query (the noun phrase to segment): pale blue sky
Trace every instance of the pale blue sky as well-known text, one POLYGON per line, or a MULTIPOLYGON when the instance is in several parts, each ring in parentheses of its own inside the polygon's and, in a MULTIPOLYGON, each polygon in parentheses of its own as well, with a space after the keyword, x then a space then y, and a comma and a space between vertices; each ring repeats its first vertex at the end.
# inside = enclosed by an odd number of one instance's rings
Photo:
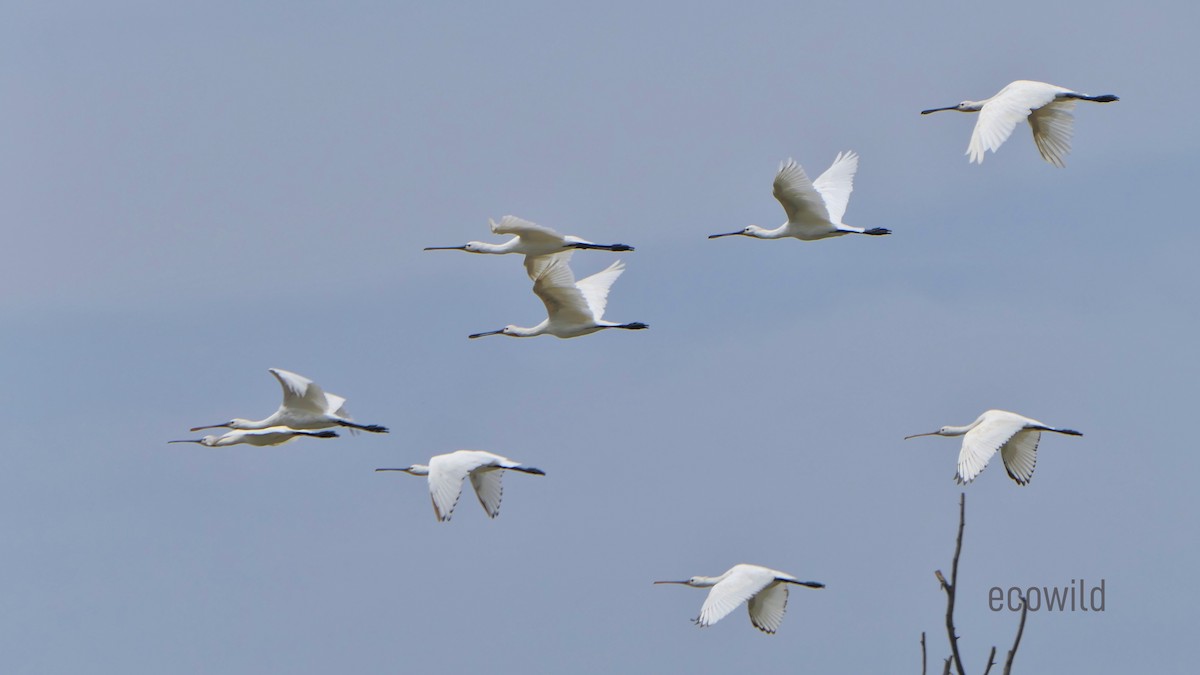
MULTIPOLYGON (((0 11, 0 192, 6 261, 0 268, 0 401, 5 427, 0 503, 5 609, 0 615, 0 669, 7 673, 310 673, 919 672, 919 633, 928 631, 931 661, 945 655, 944 599, 931 572, 949 568, 956 523, 955 440, 901 437, 967 421, 994 406, 1084 431, 1084 438, 1044 437, 1033 484, 1019 488, 994 464, 969 488, 958 614, 964 658, 979 673, 990 645, 1008 649, 1017 617, 987 610, 988 587, 1107 580, 1106 613, 1031 614, 1017 662, 1019 672, 1191 672, 1182 650, 1200 625, 1193 571, 1199 566, 1196 440, 1178 429, 1194 420, 1197 389, 1196 229, 1189 199, 1200 149, 1192 40, 1200 13, 1191 3, 741 3, 725 8, 686 4, 502 3, 7 3, 0 11), (487 219, 510 213, 595 240, 637 245, 609 301, 609 317, 653 327, 566 340, 465 339, 468 333, 542 319, 519 260, 420 250, 487 237, 487 219), (922 119, 919 110, 989 96, 1012 79, 1038 79, 1123 100, 1077 107, 1075 146, 1062 171, 1041 161, 1024 126, 980 167, 963 156, 975 118, 950 112, 922 119), (280 395, 267 367, 296 370, 345 397, 358 420, 389 425, 393 432, 259 449, 165 445, 197 424, 270 414, 280 395), (862 156, 846 222, 896 234, 810 243, 704 239, 710 233, 783 222, 769 186, 779 161, 793 156, 815 175, 848 148, 862 156), (509 475, 501 518, 490 522, 466 495, 450 524, 435 523, 423 480, 373 471, 460 448, 488 449, 545 469, 547 476, 509 475), (779 635, 760 635, 740 610, 709 630, 692 626, 705 593, 649 582, 719 572, 740 561, 768 565, 829 586, 795 590, 779 635)), ((572 261, 580 277, 606 267, 618 255, 586 251, 572 261)))

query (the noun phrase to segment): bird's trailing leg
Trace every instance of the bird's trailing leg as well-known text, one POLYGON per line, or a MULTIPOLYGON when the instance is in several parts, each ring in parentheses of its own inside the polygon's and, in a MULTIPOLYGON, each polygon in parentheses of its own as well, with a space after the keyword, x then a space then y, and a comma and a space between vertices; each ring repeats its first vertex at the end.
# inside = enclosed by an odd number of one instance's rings
POLYGON ((888 235, 892 233, 890 229, 877 227, 868 229, 862 232, 862 234, 875 236, 888 235))
POLYGON ((632 330, 640 330, 649 328, 648 324, 641 322, 633 322, 631 323, 623 324, 612 326, 606 326, 609 328, 616 328, 632 330))
POLYGON ((1109 94, 1096 96, 1092 96, 1075 93, 1064 94, 1064 98, 1068 98, 1105 103, 1119 101, 1119 96, 1109 94))
POLYGON ((605 245, 589 243, 572 243, 567 245, 567 247, 584 250, 605 250, 617 252, 630 251, 635 251, 634 247, 628 245, 622 244, 605 245))
POLYGON ((374 433, 389 433, 389 429, 386 427, 378 425, 366 425, 346 420, 338 420, 338 424, 342 426, 369 432, 374 433))
POLYGON ((510 467, 506 467, 506 469, 519 471, 531 474, 540 475, 545 475, 545 472, 535 467, 521 466, 514 466, 510 467))

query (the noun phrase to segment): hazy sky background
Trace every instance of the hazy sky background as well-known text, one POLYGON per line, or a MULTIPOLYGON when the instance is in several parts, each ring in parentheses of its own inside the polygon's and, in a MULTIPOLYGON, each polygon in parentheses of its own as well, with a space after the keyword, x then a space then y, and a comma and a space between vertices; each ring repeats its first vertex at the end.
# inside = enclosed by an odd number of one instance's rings
MULTIPOLYGON (((958 620, 967 668, 981 673, 989 647, 1009 648, 1018 616, 987 610, 988 588, 1107 581, 1105 613, 1031 613, 1016 664, 1017 672, 1193 672, 1186 650, 1199 624, 1195 416, 1198 382, 1195 191, 1199 142, 1194 3, 905 3, 602 3, 570 8, 557 3, 6 3, 0 10, 0 177, 4 262, 0 269, 0 406, 5 424, 0 516, 4 609, 0 614, 0 669, 7 673, 314 673, 919 672, 919 633, 929 632, 931 672, 948 651, 935 569, 949 570, 956 519, 955 439, 900 440, 999 407, 1085 432, 1083 438, 1044 436, 1032 485, 1017 487, 996 459, 968 490, 958 620), (490 239, 486 219, 510 213, 595 240, 637 245, 611 295, 607 319, 649 322, 649 332, 611 331, 579 339, 466 339, 466 334, 544 317, 518 259, 420 250, 490 239), (1026 125, 979 167, 963 156, 975 116, 918 111, 989 96, 1014 79, 1042 80, 1122 101, 1077 106, 1075 147, 1062 171, 1040 160, 1026 125), (264 448, 166 445, 194 425, 271 414, 280 399, 269 366, 298 371, 344 397, 359 421, 389 425, 393 432, 264 448), (847 223, 895 230, 893 237, 767 242, 704 236, 785 218, 769 187, 779 161, 793 156, 815 177, 848 148, 862 155, 847 223), (545 469, 547 476, 508 475, 502 516, 490 522, 467 494, 449 524, 435 522, 423 479, 372 472, 461 448, 487 449, 545 469), (829 586, 795 590, 779 635, 759 634, 741 608, 712 629, 692 626, 706 592, 649 582, 720 573, 738 561, 768 565, 829 586)), ((618 255, 583 251, 572 262, 579 277, 603 269, 618 255)))

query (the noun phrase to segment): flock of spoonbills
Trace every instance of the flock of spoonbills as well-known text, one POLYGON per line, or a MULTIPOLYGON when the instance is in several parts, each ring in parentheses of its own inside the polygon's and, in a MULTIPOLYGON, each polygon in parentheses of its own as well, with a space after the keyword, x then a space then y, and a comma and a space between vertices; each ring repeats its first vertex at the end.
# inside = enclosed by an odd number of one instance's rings
MULTIPOLYGON (((575 250, 634 251, 626 244, 599 244, 509 215, 490 223, 492 233, 512 237, 500 244, 472 241, 460 246, 430 246, 424 250, 460 250, 475 254, 521 254, 535 295, 545 304, 547 318, 533 327, 508 326, 467 336, 474 339, 488 335, 578 337, 606 329, 643 330, 649 326, 641 322, 617 323, 603 319, 609 291, 625 266, 618 260, 601 271, 577 281, 568 263, 575 250)), ((996 152, 1023 118, 1030 124, 1038 151, 1046 161, 1061 168, 1070 149, 1073 106, 1080 100, 1105 103, 1119 100, 1115 95, 1092 96, 1045 83, 1018 80, 988 99, 921 111, 925 114, 947 110, 980 113, 967 150, 971 162, 982 163, 986 151, 996 152)), ((876 236, 892 234, 889 229, 856 227, 842 223, 858 166, 858 154, 850 151, 839 153, 830 167, 813 182, 798 163, 790 159, 780 165, 772 191, 784 210, 788 221, 773 230, 751 225, 739 231, 710 235, 710 239, 739 235, 761 239, 793 238, 810 241, 853 234, 876 236)), ((236 418, 221 424, 192 427, 191 432, 212 428, 230 429, 224 435, 173 441, 215 447, 236 445, 275 446, 302 437, 337 438, 335 427, 386 434, 386 426, 354 422, 345 409, 345 398, 327 393, 311 379, 274 367, 268 371, 280 382, 284 401, 272 415, 258 421, 236 418)), ((944 426, 933 432, 908 436, 963 436, 955 478, 961 485, 974 481, 998 450, 1009 477, 1022 486, 1032 479, 1041 432, 1080 436, 1078 431, 1055 427, 1009 411, 988 410, 966 426, 944 426)), ((770 635, 779 629, 787 605, 789 584, 822 589, 824 585, 759 565, 738 564, 717 577, 695 576, 683 581, 654 581, 711 589, 695 621, 700 627, 714 624, 745 602, 753 626, 770 635)), ((468 477, 488 518, 498 516, 505 470, 545 476, 544 471, 483 450, 457 450, 405 468, 378 468, 379 472, 396 471, 426 477, 436 519, 449 522, 468 477)))

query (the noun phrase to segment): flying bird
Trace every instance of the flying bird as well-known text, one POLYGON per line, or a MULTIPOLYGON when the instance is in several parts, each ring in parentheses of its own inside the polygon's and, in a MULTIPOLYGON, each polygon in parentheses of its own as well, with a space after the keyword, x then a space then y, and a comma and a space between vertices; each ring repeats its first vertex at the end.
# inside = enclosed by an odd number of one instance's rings
POLYGON ((774 181, 773 194, 783 207, 788 219, 783 225, 771 230, 752 224, 739 231, 710 235, 708 239, 739 235, 762 239, 794 238, 809 241, 851 234, 882 235, 891 234, 890 230, 883 228, 868 229, 846 225, 842 221, 853 186, 853 181, 858 165, 858 155, 852 151, 837 154, 832 165, 814 181, 810 181, 802 167, 791 159, 781 164, 774 181))
POLYGON ((609 289, 624 270, 624 263, 616 261, 606 269, 576 282, 568 263, 573 251, 568 250, 559 253, 540 256, 527 256, 525 262, 530 278, 534 279, 533 291, 544 303, 548 316, 540 324, 529 328, 510 325, 498 330, 477 333, 467 336, 472 339, 490 335, 506 335, 514 337, 531 337, 547 334, 560 338, 571 338, 590 334, 603 329, 614 328, 637 330, 649 328, 647 324, 638 322, 620 324, 602 319, 606 306, 609 289))
POLYGON ((907 436, 905 440, 921 436, 937 435, 950 437, 963 436, 955 479, 960 484, 970 483, 980 474, 994 454, 999 450, 1008 475, 1019 485, 1026 485, 1031 479, 1036 464, 1036 451, 1043 431, 1082 437, 1082 432, 1048 426, 1036 420, 1011 412, 993 409, 985 412, 967 426, 944 426, 933 432, 907 436))
POLYGON ((546 475, 543 471, 486 451, 460 450, 450 453, 433 456, 427 465, 417 464, 404 468, 379 468, 375 471, 401 471, 417 476, 427 476, 435 515, 438 520, 444 522, 449 521, 460 496, 465 479, 469 476, 479 501, 490 518, 497 518, 502 495, 502 478, 504 470, 511 470, 538 475, 546 475))
POLYGON ((1093 96, 1043 82, 1019 80, 1009 84, 994 96, 980 101, 964 101, 955 106, 922 110, 922 115, 949 110, 980 113, 966 152, 971 162, 982 163, 986 151, 995 152, 1009 137, 1020 121, 1027 120, 1032 129, 1034 140, 1043 159, 1060 169, 1065 166, 1064 159, 1070 150, 1073 120, 1071 112, 1077 100, 1105 103, 1119 101, 1118 96, 1109 94, 1093 96))
POLYGON ((623 244, 598 244, 570 235, 562 235, 550 228, 533 223, 508 214, 498 223, 489 219, 492 232, 498 235, 514 235, 511 239, 500 244, 473 241, 461 246, 427 247, 423 250, 462 250, 473 253, 490 254, 502 254, 515 253, 530 256, 539 256, 577 249, 593 249, 615 251, 634 251, 633 247, 623 244))
POLYGON ((219 436, 215 435, 207 435, 200 439, 172 440, 167 443, 195 443, 210 447, 223 447, 240 444, 247 444, 259 447, 281 445, 302 436, 321 438, 333 438, 338 437, 337 432, 330 430, 318 431, 300 430, 279 426, 260 429, 236 429, 219 436))
POLYGON ((752 624, 765 633, 774 634, 781 624, 787 605, 789 584, 799 585, 811 588, 824 588, 824 584, 812 581, 802 581, 793 576, 780 571, 752 564, 737 564, 718 577, 695 576, 683 581, 655 581, 654 584, 681 584, 699 588, 711 587, 698 617, 692 621, 704 628, 714 624, 726 616, 742 603, 746 603, 752 624))
POLYGON ((359 424, 351 419, 344 406, 346 399, 326 392, 312 380, 292 372, 272 367, 269 371, 279 382, 283 392, 283 401, 277 411, 268 417, 258 421, 236 418, 221 424, 192 427, 191 431, 213 428, 228 428, 238 430, 262 429, 278 426, 289 427, 293 429, 317 429, 339 426, 377 433, 387 433, 388 429, 384 426, 359 424))

